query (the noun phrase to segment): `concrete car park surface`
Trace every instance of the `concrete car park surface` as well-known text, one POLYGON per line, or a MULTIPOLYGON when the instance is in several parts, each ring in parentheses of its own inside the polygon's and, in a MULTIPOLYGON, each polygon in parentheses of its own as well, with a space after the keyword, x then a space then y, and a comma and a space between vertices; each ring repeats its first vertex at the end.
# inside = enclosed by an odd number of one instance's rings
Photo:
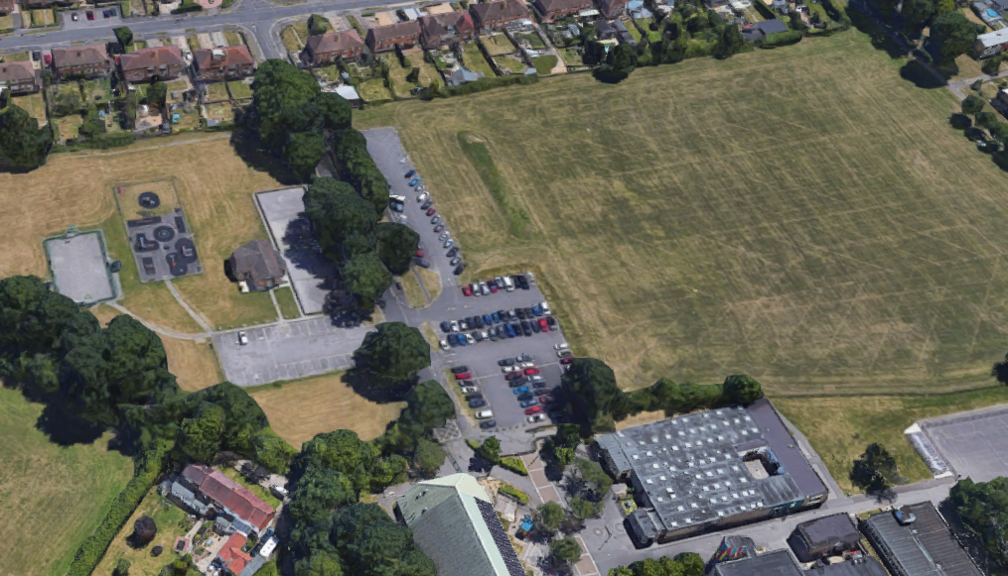
POLYGON ((1001 405, 995 407, 924 420, 919 423, 940 454, 951 467, 955 474, 970 478, 976 482, 987 482, 999 476, 1008 476, 1008 448, 1002 440, 1003 434, 1008 427, 1008 406, 1001 405))
POLYGON ((227 380, 239 386, 250 386, 282 380, 302 378, 348 368, 352 365, 352 355, 372 328, 342 328, 334 326, 329 317, 316 317, 308 319, 242 330, 248 336, 248 344, 242 346, 238 341, 238 330, 213 336, 214 348, 218 353, 227 380))

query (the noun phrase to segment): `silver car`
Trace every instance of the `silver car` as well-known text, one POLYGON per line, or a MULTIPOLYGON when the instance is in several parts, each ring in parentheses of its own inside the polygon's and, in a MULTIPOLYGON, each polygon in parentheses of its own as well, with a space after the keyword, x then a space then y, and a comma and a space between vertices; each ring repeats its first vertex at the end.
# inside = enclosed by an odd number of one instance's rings
POLYGON ((449 231, 445 231, 440 234, 439 239, 441 241, 443 241, 451 237, 450 233, 449 231))
POLYGON ((425 201, 428 197, 428 195, 425 191, 417 196, 417 202, 419 203, 425 201))
POLYGON ((444 242, 443 247, 446 248, 451 248, 454 244, 453 239, 449 238, 444 242))

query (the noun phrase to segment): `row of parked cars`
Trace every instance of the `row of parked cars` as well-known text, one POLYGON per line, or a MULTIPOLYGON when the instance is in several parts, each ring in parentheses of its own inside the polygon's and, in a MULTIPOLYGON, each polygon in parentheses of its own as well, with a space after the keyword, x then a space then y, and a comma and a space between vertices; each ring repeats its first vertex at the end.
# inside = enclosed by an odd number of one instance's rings
MULTIPOLYGON (((434 226, 433 231, 439 234, 438 241, 442 243, 442 247, 448 250, 446 255, 455 275, 459 275, 465 270, 465 266, 461 259, 456 241, 451 236, 450 231, 446 230, 441 216, 433 205, 433 200, 415 169, 411 169, 405 174, 405 178, 409 179, 408 184, 417 194, 416 199, 425 215, 430 218, 430 224, 434 226)), ((406 197, 399 195, 390 195, 389 205, 392 210, 402 212, 405 207, 406 197)), ((414 260, 416 264, 426 268, 430 264, 419 251, 414 260)))
POLYGON ((485 340, 495 341, 523 336, 531 336, 535 333, 555 331, 559 329, 559 323, 549 312, 548 304, 544 301, 534 307, 526 308, 519 308, 509 311, 502 310, 488 314, 471 316, 457 320, 441 322, 440 328, 448 336, 440 340, 441 349, 447 350, 454 346, 463 346, 475 344, 485 340))
POLYGON ((525 290, 530 290, 530 285, 528 278, 524 275, 515 275, 511 276, 497 276, 491 279, 481 280, 461 287, 464 296, 485 296, 496 293, 500 290, 504 290, 507 292, 512 292, 517 288, 525 290))

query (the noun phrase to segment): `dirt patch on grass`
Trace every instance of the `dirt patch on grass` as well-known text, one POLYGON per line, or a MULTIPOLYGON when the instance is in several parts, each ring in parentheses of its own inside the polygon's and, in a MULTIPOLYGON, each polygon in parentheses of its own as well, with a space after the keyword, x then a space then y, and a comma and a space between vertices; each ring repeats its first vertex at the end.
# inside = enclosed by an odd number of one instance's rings
POLYGON ((349 429, 355 431, 363 440, 370 440, 382 434, 388 423, 396 418, 405 406, 405 402, 382 404, 371 402, 361 397, 342 381, 342 372, 329 375, 286 383, 279 386, 268 385, 253 390, 251 394, 266 414, 273 430, 286 441, 296 448, 319 433, 328 432, 338 429, 349 429))

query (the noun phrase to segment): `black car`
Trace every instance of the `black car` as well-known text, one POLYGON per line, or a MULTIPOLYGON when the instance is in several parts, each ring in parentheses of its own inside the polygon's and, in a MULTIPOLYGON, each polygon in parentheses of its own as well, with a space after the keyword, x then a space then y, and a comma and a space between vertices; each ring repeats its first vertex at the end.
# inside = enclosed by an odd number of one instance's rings
POLYGON ((523 331, 529 331, 531 330, 530 323, 526 320, 522 320, 520 323, 523 331))
POLYGON ((428 260, 419 257, 415 257, 414 260, 414 264, 421 267, 426 269, 430 267, 430 264, 428 260))
POLYGON ((486 401, 481 399, 477 400, 473 400, 468 402, 469 407, 472 408, 477 408, 481 407, 486 406, 486 401))
POLYGON ((428 199, 421 204, 420 209, 425 210, 431 207, 433 203, 432 200, 428 199))
POLYGON ((478 315, 473 317, 473 321, 476 327, 481 329, 484 325, 484 323, 481 316, 478 315))
POLYGON ((516 388, 527 385, 530 383, 529 379, 526 377, 522 377, 509 381, 509 387, 516 388))
POLYGON ((465 269, 465 265, 464 264, 460 264, 454 269, 453 273, 455 276, 459 276, 463 273, 465 269))
POLYGON ((532 383, 533 387, 537 389, 544 388, 547 386, 546 382, 542 381, 537 381, 532 383))
POLYGON ((530 392, 526 392, 517 396, 517 400, 519 401, 523 401, 532 399, 535 396, 530 392))
POLYGON ((444 228, 444 225, 442 224, 437 224, 439 225, 435 226, 433 231, 436 233, 437 233, 441 232, 444 228))
POLYGON ((483 400, 483 395, 480 393, 476 392, 476 393, 469 394, 464 397, 468 401, 479 400, 483 400))
POLYGON ((515 315, 516 315, 518 319, 522 319, 523 321, 526 317, 525 310, 524 308, 519 308, 515 309, 515 315))
POLYGON ((442 321, 444 322, 441 322, 440 327, 444 333, 450 333, 451 331, 450 322, 446 321, 442 321))
POLYGON ((493 420, 487 420, 489 421, 484 421, 480 423, 480 428, 485 429, 493 428, 496 426, 496 422, 493 420))
POLYGON ((466 372, 469 370, 467 366, 463 365, 459 366, 453 367, 452 366, 451 371, 453 374, 458 374, 466 372))
POLYGON ((480 342, 484 339, 480 331, 475 331, 473 333, 472 331, 473 338, 477 341, 475 342, 480 342))
POLYGON ((517 322, 511 322, 510 325, 512 329, 515 333, 516 335, 520 335, 522 334, 522 330, 521 325, 517 322))
POLYGON ((527 277, 523 275, 515 276, 514 279, 519 287, 524 290, 529 290, 530 286, 527 277))
POLYGON ((541 332, 541 328, 538 322, 534 320, 531 324, 532 329, 534 333, 539 333, 541 332))
POLYGON ((524 309, 526 317, 526 318, 531 319, 535 318, 535 314, 532 308, 528 307, 524 309))
POLYGON ((509 358, 505 358, 498 361, 498 365, 501 366, 511 366, 515 363, 513 359, 509 358))
POLYGON ((463 380, 460 385, 468 387, 469 386, 474 386, 474 384, 472 380, 463 380))
POLYGON ((507 337, 506 332, 502 325, 499 325, 494 328, 498 337, 501 338, 505 338, 507 337))
POLYGON ((552 316, 548 316, 547 318, 547 322, 551 329, 555 329, 557 323, 556 319, 552 316))
POLYGON ((452 248, 447 252, 447 257, 455 257, 458 253, 458 248, 457 246, 452 248))
POLYGON ((415 169, 411 169, 405 174, 404 178, 411 178, 416 175, 416 171, 415 169))

